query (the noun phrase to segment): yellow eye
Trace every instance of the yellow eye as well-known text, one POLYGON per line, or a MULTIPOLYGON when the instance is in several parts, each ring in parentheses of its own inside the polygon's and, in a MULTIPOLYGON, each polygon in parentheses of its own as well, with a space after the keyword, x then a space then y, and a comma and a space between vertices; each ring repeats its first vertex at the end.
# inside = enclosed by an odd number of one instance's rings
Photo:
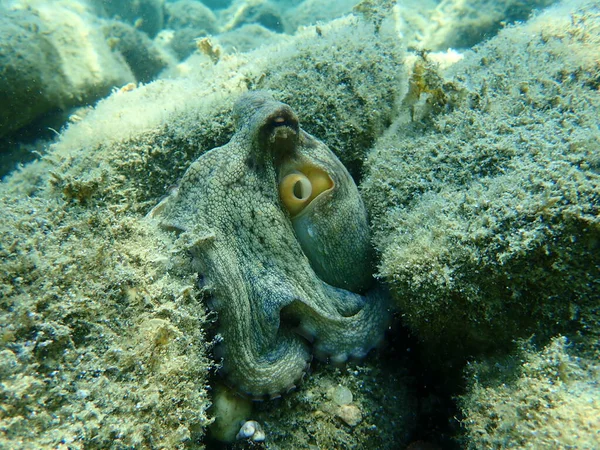
POLYGON ((283 178, 279 186, 279 191, 280 197, 283 203, 292 216, 294 216, 300 212, 307 204, 312 193, 312 186, 310 180, 305 175, 298 171, 294 171, 283 178))
POLYGON ((307 166, 299 168, 301 170, 293 170, 281 179, 279 186, 279 194, 282 202, 293 218, 299 213, 317 196, 333 187, 333 182, 326 172, 314 167, 307 166))

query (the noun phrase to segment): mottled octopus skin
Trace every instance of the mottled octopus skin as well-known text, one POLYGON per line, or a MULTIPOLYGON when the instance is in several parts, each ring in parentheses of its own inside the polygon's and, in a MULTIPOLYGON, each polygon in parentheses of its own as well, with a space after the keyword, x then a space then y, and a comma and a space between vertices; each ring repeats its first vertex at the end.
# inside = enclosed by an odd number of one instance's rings
POLYGON ((366 213, 355 184, 343 165, 324 144, 299 128, 297 117, 290 107, 261 92, 250 92, 241 97, 234 110, 237 131, 228 144, 205 153, 188 168, 178 188, 150 213, 163 227, 175 231, 193 256, 195 267, 205 282, 218 315, 219 332, 222 336, 223 372, 231 386, 255 398, 274 397, 292 388, 305 373, 313 352, 318 358, 344 362, 348 357, 362 357, 381 340, 388 323, 387 298, 380 287, 373 287, 371 254, 366 213), (335 185, 331 190, 314 199, 303 213, 300 227, 310 227, 311 240, 304 243, 306 253, 297 239, 290 216, 279 198, 278 183, 283 168, 303 161, 326 171, 335 185))

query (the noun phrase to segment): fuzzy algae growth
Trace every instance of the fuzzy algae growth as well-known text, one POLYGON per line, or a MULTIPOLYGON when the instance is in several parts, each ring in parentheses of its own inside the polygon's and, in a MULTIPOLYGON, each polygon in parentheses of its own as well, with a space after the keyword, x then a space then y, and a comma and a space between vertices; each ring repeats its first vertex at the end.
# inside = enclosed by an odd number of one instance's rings
POLYGON ((62 443, 78 449, 93 442, 102 447, 119 441, 126 445, 150 445, 175 447, 188 440, 202 437, 202 429, 209 421, 205 413, 207 407, 206 372, 212 363, 205 357, 206 347, 202 324, 206 320, 191 274, 171 266, 161 238, 121 204, 91 200, 85 204, 66 201, 50 185, 35 196, 17 198, 2 192, 3 221, 0 231, 2 245, 1 308, 2 348, 0 352, 3 444, 6 448, 53 447, 62 443))
POLYGON ((594 313, 599 295, 598 237, 600 232, 598 201, 600 191, 598 118, 600 114, 597 53, 600 47, 600 15, 592 3, 578 7, 558 6, 522 25, 506 29, 496 37, 465 54, 464 59, 441 73, 425 59, 419 62, 411 80, 411 87, 396 122, 377 143, 367 159, 367 175, 362 188, 376 231, 375 243, 381 254, 380 275, 390 283, 408 325, 433 352, 442 351, 458 358, 493 348, 508 347, 515 337, 536 333, 540 338, 581 329, 581 319, 594 313))
MULTIPOLYGON (((504 359, 492 358, 485 362, 474 364, 467 371, 468 393, 461 398, 460 405, 465 414, 463 425, 466 431, 464 442, 469 449, 514 447, 523 448, 565 448, 590 449, 597 448, 600 442, 600 390, 597 385, 600 375, 599 352, 581 351, 586 347, 579 344, 575 346, 563 337, 555 337, 540 352, 524 342, 516 354, 504 359)), ((592 348, 598 344, 588 341, 587 346, 592 348)))
POLYGON ((595 2, 564 2, 466 52, 463 59, 447 69, 438 69, 426 53, 417 59, 398 117, 368 156, 363 191, 376 231, 375 242, 381 256, 379 274, 389 282, 406 324, 419 339, 423 358, 450 379, 467 358, 465 391, 459 402, 463 434, 459 443, 466 448, 596 448, 600 445, 599 426, 598 367, 600 243, 600 158, 600 84, 600 12, 595 2), (528 344, 515 349, 514 338, 533 336, 528 344))

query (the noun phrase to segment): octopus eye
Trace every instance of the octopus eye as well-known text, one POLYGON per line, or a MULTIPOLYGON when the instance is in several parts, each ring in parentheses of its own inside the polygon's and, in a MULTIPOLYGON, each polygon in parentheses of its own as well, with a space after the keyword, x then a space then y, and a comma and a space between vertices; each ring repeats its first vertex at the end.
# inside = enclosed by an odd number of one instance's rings
POLYGON ((282 178, 279 184, 279 194, 282 202, 292 217, 298 215, 309 204, 317 197, 324 192, 329 190, 333 187, 334 183, 326 172, 318 168, 305 166, 297 170, 292 170, 282 178))
POLYGON ((293 171, 293 172, 285 176, 282 180, 279 186, 279 191, 280 197, 284 205, 290 214, 293 216, 297 215, 308 203, 312 192, 312 185, 307 176, 298 171, 293 171))

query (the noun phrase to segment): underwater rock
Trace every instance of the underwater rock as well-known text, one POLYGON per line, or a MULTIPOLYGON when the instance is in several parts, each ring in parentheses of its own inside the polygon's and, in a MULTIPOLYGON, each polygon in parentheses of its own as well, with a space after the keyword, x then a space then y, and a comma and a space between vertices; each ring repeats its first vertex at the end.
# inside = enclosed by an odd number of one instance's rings
POLYGON ((217 20, 213 12, 208 8, 198 1, 186 0, 182 0, 166 4, 166 28, 173 31, 173 35, 169 45, 173 52, 177 55, 178 59, 183 60, 197 49, 195 40, 201 37, 214 34, 218 31, 217 26, 217 20))
POLYGON ((113 18, 125 22, 146 33, 149 37, 153 38, 164 26, 164 8, 165 0, 147 0, 125 1, 101 0, 90 0, 92 4, 98 8, 98 12, 106 14, 109 18, 113 18))
POLYGON ((469 48, 494 36, 506 25, 525 20, 537 9, 547 7, 557 0, 530 0, 525 2, 521 0, 446 0, 441 2, 433 0, 409 0, 398 3, 398 28, 407 41, 407 46, 430 51, 444 51, 450 49, 458 49, 469 48))
POLYGON ((226 8, 230 6, 233 0, 202 0, 203 5, 204 4, 213 10, 217 10, 226 8))
POLYGON ((99 21, 92 14, 62 5, 41 2, 32 7, 26 8, 22 5, 13 5, 14 10, 0 7, 0 65, 2 72, 0 79, 0 137, 26 125, 43 114, 56 109, 65 109, 93 101, 108 94, 114 86, 121 86, 136 79, 120 55, 111 51, 102 34, 99 21))
POLYGON ((287 35, 275 33, 260 25, 256 24, 248 24, 224 33, 218 35, 218 41, 228 53, 241 52, 247 52, 264 45, 277 43, 289 39, 287 35))
MULTIPOLYGON (((61 191, 47 185, 28 196, 16 196, 9 181, 0 184, 0 203, 3 214, 0 232, 0 395, 2 402, 0 448, 83 448, 91 446, 110 449, 116 442, 127 447, 143 447, 147 441, 164 448, 178 448, 201 439, 210 420, 206 411, 210 404, 206 387, 208 372, 211 368, 204 331, 206 319, 194 278, 186 277, 168 257, 170 250, 162 245, 164 237, 117 201, 100 202, 91 206, 65 200, 61 191)), ((78 186, 86 190, 84 180, 78 186)))
POLYGON ((582 346, 581 339, 571 342, 563 337, 555 337, 539 351, 530 342, 521 342, 519 350, 509 357, 491 359, 472 363, 467 370, 467 392, 461 396, 459 403, 464 416, 462 423, 465 430, 465 448, 472 450, 484 448, 569 448, 592 449, 599 447, 600 413, 600 355, 598 351, 598 334, 582 346), (588 349, 582 355, 582 348, 588 349))
POLYGON ((337 368, 330 364, 316 363, 317 368, 303 383, 301 388, 287 395, 279 402, 255 402, 252 418, 266 427, 268 445, 274 448, 287 448, 292 441, 295 448, 309 448, 312 444, 324 449, 352 448, 361 449, 386 449, 405 448, 414 433, 419 409, 413 384, 414 380, 406 368, 411 364, 406 357, 383 349, 380 353, 359 363, 337 368), (353 393, 351 403, 340 405, 335 396, 340 384, 353 393), (398 364, 389 364, 392 359, 398 364))
POLYGON ((350 427, 354 427, 360 423, 362 419, 362 412, 357 406, 352 404, 343 405, 338 408, 336 415, 345 423, 350 427))
POLYGON ((362 188, 376 230, 375 243, 381 255, 379 274, 389 282, 406 324, 424 343, 433 362, 440 363, 487 350, 510 346, 514 338, 535 333, 539 339, 583 329, 600 296, 598 255, 600 238, 599 204, 600 186, 598 142, 600 107, 597 54, 600 50, 600 14, 592 2, 566 2, 519 26, 510 27, 472 51, 441 75, 426 59, 415 69, 400 117, 369 154, 367 175, 362 188), (428 113, 415 118, 413 105, 422 104, 428 113))
POLYGON ((216 18, 213 12, 201 2, 190 0, 177 0, 179 1, 170 2, 165 5, 166 9, 166 28, 174 30, 179 30, 189 28, 203 30, 207 33, 214 33, 217 31, 216 22, 216 18))
POLYGON ((328 21, 342 16, 351 12, 353 7, 358 3, 358 0, 340 0, 333 2, 324 2, 320 0, 306 0, 301 2, 293 8, 286 10, 284 14, 286 27, 287 32, 294 32, 301 26, 313 25, 317 23, 328 21))
POLYGON ((152 81, 164 69, 168 66, 172 58, 169 58, 166 53, 161 51, 147 35, 128 24, 124 22, 109 20, 102 27, 103 32, 111 48, 117 51, 122 55, 134 74, 135 78, 138 82, 145 83, 152 81))
POLYGON ((302 377, 310 360, 309 339, 318 358, 342 362, 352 357, 360 358, 381 341, 389 319, 384 291, 373 284, 370 240, 366 212, 353 180, 342 164, 325 145, 299 128, 298 118, 291 108, 263 92, 250 92, 239 100, 234 110, 237 132, 228 144, 205 153, 190 166, 176 190, 149 214, 158 220, 163 228, 176 231, 181 245, 193 254, 195 265, 211 298, 212 307, 217 311, 222 342, 223 371, 229 382, 242 392, 256 398, 277 396, 291 389, 302 377))
POLYGON ((222 32, 229 31, 247 24, 259 24, 272 31, 278 33, 284 32, 285 28, 282 9, 280 5, 269 0, 236 0, 230 7, 225 10, 219 12, 220 28, 222 32))

